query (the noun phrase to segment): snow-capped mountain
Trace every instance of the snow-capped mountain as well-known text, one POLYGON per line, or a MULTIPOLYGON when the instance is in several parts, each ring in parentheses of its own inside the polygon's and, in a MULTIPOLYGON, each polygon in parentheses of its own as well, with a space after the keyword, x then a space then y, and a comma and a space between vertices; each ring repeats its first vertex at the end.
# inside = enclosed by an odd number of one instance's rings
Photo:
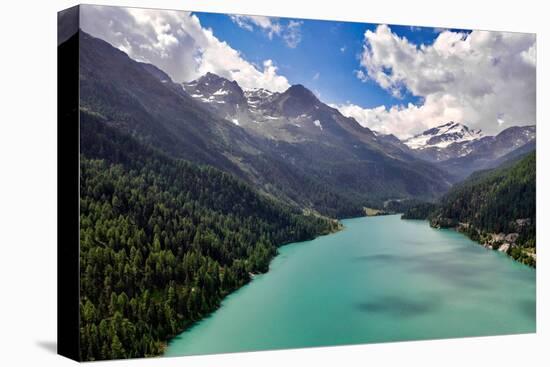
POLYGON ((194 98, 201 100, 202 102, 223 104, 227 102, 244 102, 245 100, 244 92, 236 82, 220 77, 217 75, 209 72, 198 79, 188 83, 183 84, 185 90, 194 98))
POLYGON ((247 126, 254 129, 260 129, 269 136, 276 136, 281 128, 296 128, 307 127, 322 131, 322 123, 315 113, 320 107, 322 103, 308 89, 301 85, 293 85, 285 91, 280 93, 261 88, 244 90, 235 82, 212 73, 208 73, 194 81, 182 84, 185 90, 191 97, 203 104, 209 109, 213 110, 219 116, 240 126, 247 126))
POLYGON ((375 135, 370 129, 360 126, 354 118, 344 116, 336 109, 320 101, 311 90, 300 84, 293 85, 283 92, 274 92, 263 88, 253 89, 241 89, 236 82, 228 80, 212 73, 208 73, 197 80, 184 84, 185 91, 194 99, 226 121, 239 126, 251 133, 270 140, 289 143, 320 142, 333 146, 344 144, 347 150, 350 146, 354 154, 363 154, 367 146, 385 152, 393 157, 408 160, 418 158, 396 136, 375 135), (357 141, 352 144, 349 139, 357 141))
POLYGON ((275 97, 280 94, 263 88, 259 88, 257 89, 253 89, 245 90, 244 94, 248 104, 249 109, 256 110, 260 109, 271 101, 275 97))
POLYGON ((465 177, 476 170, 491 168, 504 157, 508 155, 513 155, 517 152, 529 151, 535 148, 536 131, 535 126, 516 126, 505 129, 495 136, 485 136, 481 130, 474 130, 465 125, 451 121, 447 123, 425 131, 413 137, 403 141, 418 158, 435 163, 460 179, 465 177))
POLYGON ((302 85, 293 85, 285 91, 280 93, 261 88, 244 90, 235 82, 211 73, 208 73, 198 79, 183 85, 186 92, 193 98, 224 119, 259 135, 275 140, 290 142, 299 142, 315 140, 320 135, 325 135, 328 141, 345 130, 361 139, 371 142, 374 136, 370 130, 362 127, 354 120, 344 117, 336 110, 323 103, 308 89, 302 85))
POLYGON ((229 80, 212 73, 207 73, 195 81, 183 84, 183 88, 190 96, 206 105, 209 108, 215 110, 217 114, 237 124, 238 118, 241 114, 247 110, 248 106, 247 100, 243 91, 237 82, 229 80))
MULTIPOLYGON (((235 159, 239 166, 244 166, 247 174, 255 179, 259 169, 274 170, 279 161, 291 170, 297 169, 301 172, 307 172, 308 176, 323 180, 323 184, 341 188, 344 182, 362 195, 376 191, 391 192, 388 197, 412 197, 418 192, 430 192, 426 197, 445 190, 450 184, 450 175, 435 166, 417 158, 395 137, 377 137, 369 128, 363 127, 353 118, 342 115, 339 110, 324 103, 304 85, 296 84, 281 92, 275 92, 264 89, 243 89, 235 82, 214 74, 209 73, 194 81, 183 84, 186 95, 221 119, 217 122, 224 124, 223 129, 232 130, 225 139, 230 139, 231 134, 244 135, 261 145, 261 154, 245 145, 241 149, 253 152, 253 161, 262 161, 263 167, 247 167, 251 158, 235 159), (267 162, 266 155, 276 157, 277 162, 267 162), (389 178, 395 185, 384 184, 389 178)), ((283 184, 271 184, 262 186, 280 190, 283 184)), ((299 183, 292 178, 287 185, 295 187, 299 183)))
POLYGON ((183 84, 184 89, 190 96, 199 101, 210 106, 218 112, 222 111, 226 112, 225 118, 234 118, 238 114, 248 111, 253 113, 264 108, 273 99, 277 97, 280 93, 270 91, 262 88, 243 90, 236 81, 231 81, 225 78, 209 72, 198 79, 188 83, 183 84))
MULTIPOLYGON (((445 160, 440 160, 440 166, 448 171, 460 176, 465 176, 476 170, 492 168, 503 161, 506 157, 510 158, 523 155, 536 148, 536 127, 534 126, 515 126, 505 129, 495 136, 486 136, 478 140, 450 145, 444 152, 450 157, 445 160)), ((422 151, 427 153, 430 149, 422 151)))
POLYGON ((183 84, 185 91, 195 100, 230 124, 236 125, 255 135, 276 142, 295 144, 309 143, 326 144, 332 147, 346 145, 345 149, 352 147, 352 154, 363 155, 365 149, 375 148, 386 153, 393 158, 408 160, 413 158, 435 164, 458 179, 463 178, 475 170, 490 167, 501 158, 532 141, 534 145, 535 127, 510 127, 496 136, 485 136, 481 130, 472 129, 463 124, 452 121, 427 130, 413 137, 403 141, 394 136, 376 133, 367 128, 362 127, 352 118, 345 117, 337 110, 323 103, 309 89, 302 85, 293 85, 283 92, 273 92, 262 88, 243 90, 235 81, 231 81, 212 73, 208 73, 197 80, 183 84))
POLYGON ((481 130, 474 130, 465 125, 451 121, 447 123, 427 130, 404 141, 404 142, 409 148, 417 150, 420 149, 424 149, 433 147, 438 148, 445 148, 454 143, 468 142, 481 139, 484 136, 481 130))
POLYGON ((198 79, 184 84, 183 87, 189 95, 219 116, 239 126, 246 126, 252 124, 257 125, 277 119, 264 111, 276 97, 277 98, 281 93, 273 92, 263 88, 243 90, 236 81, 231 81, 225 78, 212 73, 207 73, 198 79))

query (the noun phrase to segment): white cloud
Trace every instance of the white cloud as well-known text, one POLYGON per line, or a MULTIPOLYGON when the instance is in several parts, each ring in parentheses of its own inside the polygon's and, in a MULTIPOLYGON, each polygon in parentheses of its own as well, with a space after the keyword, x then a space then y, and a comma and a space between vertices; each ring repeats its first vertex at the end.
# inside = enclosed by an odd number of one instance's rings
POLYGON ((340 49, 340 52, 344 53, 346 50, 346 46, 342 46, 340 49))
POLYGON ((253 31, 256 27, 261 29, 268 35, 269 39, 272 39, 274 35, 281 36, 288 47, 295 48, 301 41, 301 29, 302 21, 290 20, 285 24, 277 18, 262 16, 236 15, 230 15, 231 20, 240 27, 249 31, 253 31))
POLYGON ((272 39, 273 35, 280 35, 282 30, 283 30, 283 26, 274 18, 263 16, 257 16, 235 15, 230 15, 231 20, 244 29, 252 32, 255 25, 265 31, 270 39, 272 39))
POLYGON ((355 74, 357 78, 364 82, 366 82, 368 81, 368 77, 366 73, 363 70, 359 69, 358 70, 354 70, 354 74, 355 74))
POLYGON ((521 56, 524 61, 528 64, 534 66, 536 66, 536 48, 534 43, 528 50, 525 50, 521 52, 521 56))
POLYGON ((131 57, 137 60, 149 62, 157 66, 169 74, 174 80, 181 82, 194 80, 208 71, 238 82, 243 88, 264 88, 274 91, 284 91, 290 86, 287 79, 277 73, 277 68, 272 60, 265 60, 261 69, 248 62, 240 53, 225 42, 219 40, 211 30, 202 26, 198 17, 190 12, 177 11, 83 5, 81 9, 81 28, 92 35, 101 38, 127 53, 131 57))
POLYGON ((298 21, 290 20, 283 35, 283 39, 284 39, 288 47, 292 48, 296 48, 301 41, 302 36, 301 35, 301 26, 303 23, 302 21, 298 21))
POLYGON ((317 72, 313 75, 312 80, 313 80, 315 81, 319 79, 320 77, 320 72, 317 72))
POLYGON ((423 99, 422 105, 395 106, 389 109, 382 107, 365 109, 352 105, 338 106, 343 113, 354 117, 366 126, 403 137, 413 134, 451 119, 483 130, 488 133, 495 133, 505 127, 535 123, 535 36, 530 34, 478 31, 474 31, 469 34, 443 30, 431 45, 416 45, 397 35, 386 25, 379 25, 375 31, 366 30, 364 47, 360 62, 361 69, 355 71, 357 77, 363 81, 371 80, 398 98, 406 91, 423 99))
POLYGON ((339 109, 342 114, 346 116, 355 118, 361 125, 384 134, 393 134, 401 138, 408 137, 432 127, 439 125, 443 121, 463 121, 463 113, 455 98, 450 95, 445 95, 441 97, 429 96, 420 107, 411 103, 407 105, 394 105, 388 109, 384 105, 374 108, 366 109, 354 104, 331 105, 333 107, 339 109))

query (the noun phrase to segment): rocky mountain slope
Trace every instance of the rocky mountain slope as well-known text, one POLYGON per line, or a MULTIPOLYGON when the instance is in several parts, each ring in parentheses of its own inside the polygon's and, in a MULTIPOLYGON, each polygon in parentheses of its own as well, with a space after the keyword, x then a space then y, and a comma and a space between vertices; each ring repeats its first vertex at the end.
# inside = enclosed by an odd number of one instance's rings
POLYGON ((481 130, 470 130, 467 126, 451 121, 447 123, 427 130, 404 141, 404 143, 412 149, 422 150, 432 148, 445 148, 454 143, 470 142, 476 140, 478 140, 484 136, 481 130))
POLYGON ((105 42, 81 32, 81 110, 175 157, 213 166, 234 174, 268 195, 301 208, 332 216, 351 216, 361 214, 363 206, 376 206, 388 198, 404 198, 409 197, 432 198, 446 191, 450 184, 447 174, 440 169, 411 155, 402 148, 377 137, 373 132, 318 100, 313 93, 303 86, 296 84, 283 93, 274 93, 264 90, 242 90, 238 84, 210 73, 193 82, 182 85, 174 82, 163 72, 152 65, 137 62, 105 42))
POLYGON ((429 130, 403 141, 406 146, 410 148, 413 154, 422 159, 436 164, 453 175, 457 181, 463 179, 476 170, 492 168, 496 167, 510 155, 518 155, 534 149, 535 145, 536 131, 535 126, 518 126, 507 128, 495 136, 485 136, 481 130, 474 130, 465 125, 454 122, 449 122, 429 130))

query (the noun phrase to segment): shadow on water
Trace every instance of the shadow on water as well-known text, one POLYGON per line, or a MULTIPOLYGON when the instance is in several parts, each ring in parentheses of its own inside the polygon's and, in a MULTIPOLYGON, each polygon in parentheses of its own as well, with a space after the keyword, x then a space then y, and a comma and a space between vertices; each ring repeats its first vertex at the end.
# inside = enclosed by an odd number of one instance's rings
POLYGON ((432 245, 439 242, 438 240, 425 240, 405 239, 401 239, 399 243, 404 244, 416 246, 427 246, 432 245))
POLYGON ((522 300, 518 302, 518 307, 519 309, 524 315, 533 320, 536 320, 536 301, 534 300, 522 300))
POLYGON ((395 317, 405 317, 407 318, 429 313, 438 309, 441 304, 436 298, 421 300, 423 301, 417 301, 395 296, 388 296, 376 301, 359 303, 355 305, 358 310, 368 313, 373 313, 386 314, 395 317))
POLYGON ((451 252, 463 254, 467 253, 470 254, 479 254, 479 253, 492 251, 485 248, 480 244, 476 243, 472 241, 472 243, 467 245, 462 246, 458 246, 452 247, 449 251, 451 252))
POLYGON ((491 286, 483 279, 487 279, 482 275, 487 273, 488 269, 482 265, 471 263, 466 265, 460 261, 463 258, 457 258, 455 250, 440 252, 434 252, 418 255, 409 256, 385 254, 375 254, 355 257, 352 261, 359 262, 375 262, 382 263, 389 266, 396 264, 407 266, 408 271, 415 273, 428 275, 451 284, 456 287, 482 289, 486 289, 491 286))
POLYGON ((364 262, 362 261, 368 262, 372 261, 391 262, 403 261, 405 259, 401 256, 386 254, 375 254, 373 255, 358 256, 353 259, 353 260, 359 262, 364 262))
POLYGON ((485 268, 471 264, 467 266, 459 262, 440 259, 426 259, 417 262, 412 268, 413 271, 429 275, 437 278, 458 287, 463 288, 488 289, 491 285, 487 283, 486 279, 488 278, 483 275, 488 272, 485 268))

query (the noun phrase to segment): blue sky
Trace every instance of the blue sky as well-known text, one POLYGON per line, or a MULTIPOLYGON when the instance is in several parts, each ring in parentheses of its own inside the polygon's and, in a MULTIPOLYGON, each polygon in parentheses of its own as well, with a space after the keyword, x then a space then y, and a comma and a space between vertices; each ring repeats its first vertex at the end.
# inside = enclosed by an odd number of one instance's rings
MULTIPOLYGON (((227 14, 195 13, 199 18, 203 27, 211 28, 217 38, 230 44, 232 48, 240 51, 245 59, 259 66, 263 60, 271 59, 279 69, 279 73, 285 76, 291 84, 302 84, 318 94, 325 103, 344 104, 350 103, 369 108, 384 105, 388 108, 397 104, 419 103, 422 99, 407 92, 400 98, 395 98, 371 79, 365 82, 358 79, 354 72, 359 69, 359 59, 364 45, 364 34, 366 30, 375 31, 377 24, 296 19, 301 22, 301 42, 294 48, 289 47, 281 37, 269 38, 267 33, 257 28, 251 31, 239 27, 227 14)), ((425 27, 397 26, 392 24, 391 30, 401 37, 405 37, 416 45, 425 44, 432 44, 439 33, 437 29, 425 27)), ((286 22, 290 19, 280 18, 280 22, 286 22)))
POLYGON ((152 63, 166 72, 177 82, 188 82, 210 72, 238 82, 243 88, 264 88, 280 92, 294 84, 303 84, 317 94, 323 102, 334 105, 346 116, 354 117, 361 125, 383 133, 389 133, 405 138, 450 121, 459 122, 489 134, 495 134, 510 126, 531 125, 536 122, 536 38, 534 34, 434 28, 361 23, 245 16, 152 9, 86 5, 81 8, 81 26, 83 30, 110 43, 136 60, 152 63))

